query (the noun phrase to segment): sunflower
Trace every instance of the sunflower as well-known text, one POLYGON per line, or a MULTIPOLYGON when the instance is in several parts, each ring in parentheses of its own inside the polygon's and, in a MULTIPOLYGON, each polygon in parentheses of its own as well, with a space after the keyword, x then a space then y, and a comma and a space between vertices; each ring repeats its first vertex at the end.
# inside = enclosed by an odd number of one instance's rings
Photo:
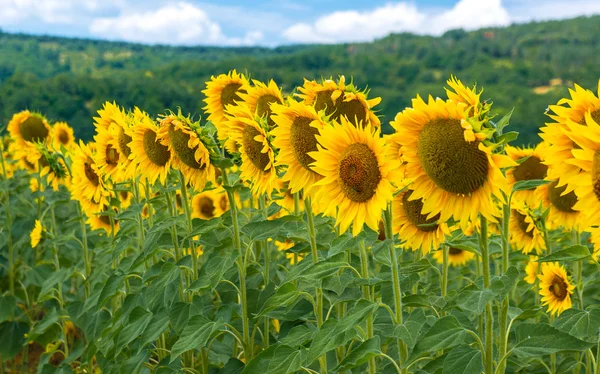
POLYGON ((58 191, 60 184, 69 187, 71 183, 71 177, 68 171, 67 167, 63 158, 58 157, 56 153, 51 154, 43 154, 39 161, 41 166, 40 173, 40 177, 45 177, 47 185, 52 187, 53 191, 58 191))
POLYGON ((107 195, 107 192, 100 177, 98 167, 95 161, 94 155, 89 147, 80 140, 78 147, 77 145, 73 153, 72 171, 73 175, 71 191, 74 198, 78 200, 84 198, 90 200, 99 201, 102 197, 107 195))
POLYGON ((103 230, 107 233, 112 235, 116 235, 119 230, 120 226, 118 220, 113 218, 113 222, 112 226, 110 217, 107 213, 109 212, 109 208, 107 206, 103 206, 100 210, 94 214, 88 215, 87 224, 94 230, 103 230), (114 224, 114 233, 112 227, 114 224))
MULTIPOLYGON (((449 265, 453 266, 453 267, 464 266, 475 257, 474 253, 454 247, 450 247, 448 250, 448 261, 449 265)), ((438 250, 433 253, 433 257, 439 264, 443 264, 443 250, 438 250)))
POLYGON ((197 218, 205 220, 209 220, 218 216, 219 214, 219 196, 212 190, 207 190, 195 195, 192 200, 192 218, 197 218))
POLYGON ((525 268, 526 275, 523 279, 529 284, 535 284, 538 278, 539 269, 538 256, 529 256, 529 260, 525 268))
POLYGON ((44 191, 43 185, 40 185, 38 178, 30 178, 29 183, 29 187, 32 193, 33 192, 34 193, 39 191, 42 192, 44 191))
POLYGON ((162 145, 167 146, 173 157, 172 161, 173 167, 179 169, 183 174, 185 178, 185 183, 189 184, 198 191, 202 191, 207 182, 215 180, 215 168, 210 162, 210 153, 200 138, 199 134, 200 128, 199 122, 193 122, 189 119, 180 115, 170 114, 162 117, 160 127, 157 135, 162 145))
POLYGON ((534 252, 539 255, 545 251, 546 247, 543 234, 536 225, 528 208, 523 204, 515 204, 512 209, 509 222, 510 236, 509 241, 513 248, 517 250, 521 250, 524 254, 534 252))
POLYGON ((393 226, 394 231, 401 239, 406 241, 404 245, 414 251, 421 250, 423 254, 427 254, 431 250, 437 250, 445 240, 445 236, 450 234, 447 224, 442 222, 438 222, 439 214, 429 219, 422 212, 423 203, 421 199, 415 200, 409 200, 413 192, 410 189, 395 196, 392 205, 393 226))
POLYGON ((283 104, 283 97, 281 93, 281 90, 273 80, 271 80, 266 84, 257 80, 252 80, 253 86, 249 87, 246 93, 240 93, 239 96, 243 99, 244 103, 248 108, 250 113, 260 118, 266 118, 270 130, 276 125, 272 118, 272 104, 283 104))
MULTIPOLYGON (((567 192, 567 184, 558 188, 558 181, 552 181, 551 183, 541 186, 535 192, 538 200, 544 209, 550 209, 546 221, 548 228, 554 229, 562 226, 565 230, 580 229, 585 229, 586 224, 585 215, 575 208, 578 203, 578 197, 574 191, 567 192)), ((548 171, 553 170, 551 166, 548 171)))
POLYGON ((51 138, 52 130, 45 117, 40 114, 25 110, 14 115, 8 124, 8 131, 11 136, 20 147, 27 144, 42 142, 48 144, 51 138))
POLYGON ((116 139, 113 133, 108 131, 100 131, 94 136, 97 146, 97 151, 95 157, 100 175, 107 180, 111 178, 115 181, 119 181, 120 161, 122 157, 116 144, 116 139))
POLYGON ((380 137, 380 129, 373 131, 372 126, 356 127, 343 116, 340 122, 324 128, 317 137, 318 145, 318 151, 308 153, 316 161, 310 166, 324 178, 315 184, 321 186, 318 201, 325 209, 325 214, 336 217, 336 225, 340 227, 341 233, 345 232, 352 223, 353 225, 352 236, 358 235, 365 223, 374 231, 378 231, 378 225, 382 212, 393 198, 394 189, 390 177, 397 166, 396 162, 386 158, 387 148, 384 139, 380 137))
POLYGON ((157 136, 159 128, 155 122, 148 117, 142 117, 137 121, 130 134, 132 138, 131 142, 128 144, 131 150, 130 160, 138 165, 137 170, 141 177, 148 180, 149 184, 154 184, 157 179, 164 185, 171 165, 171 153, 166 145, 162 145, 157 136))
POLYGON ((466 87, 459 79, 452 75, 446 82, 451 89, 445 88, 448 98, 453 101, 459 103, 464 103, 468 108, 469 117, 470 116, 478 117, 481 111, 480 106, 481 101, 480 97, 484 89, 481 89, 478 93, 476 85, 472 88, 466 87))
POLYGON ((103 108, 97 111, 99 117, 94 117, 94 124, 98 132, 103 131, 108 131, 111 124, 115 122, 123 122, 126 120, 126 116, 124 112, 115 102, 111 103, 107 101, 104 103, 103 108))
POLYGON ((372 109, 381 102, 381 98, 368 99, 368 90, 360 91, 355 88, 353 84, 345 85, 345 76, 340 76, 337 83, 331 79, 324 80, 320 83, 313 81, 304 80, 303 86, 298 88, 301 93, 296 95, 303 100, 306 105, 313 106, 318 113, 322 111, 331 119, 339 122, 341 117, 345 117, 357 127, 359 123, 376 127, 380 127, 380 120, 372 109))
MULTIPOLYGON (((276 204, 283 208, 287 214, 294 214, 296 208, 293 193, 289 187, 289 183, 278 179, 276 182, 279 197, 273 200, 276 204)), ((298 192, 298 208, 301 213, 304 209, 304 196, 302 190, 298 192)), ((314 206, 314 200, 310 200, 313 202, 314 206)))
POLYGON ((427 214, 430 218, 439 214, 441 222, 447 222, 452 216, 464 226, 470 221, 475 221, 480 213, 490 221, 494 221, 494 215, 498 216, 498 209, 493 198, 502 199, 509 188, 500 168, 515 164, 508 157, 492 153, 492 148, 484 146, 485 133, 476 132, 467 120, 467 105, 430 97, 427 103, 419 96, 412 101, 413 106, 399 113, 391 124, 396 132, 407 174, 413 178, 411 200, 423 199, 423 214, 427 214))
POLYGON ((600 227, 596 228, 588 229, 590 236, 589 241, 593 244, 593 248, 592 257, 597 262, 600 258, 600 227))
POLYGON ((565 268, 557 262, 552 263, 542 263, 541 268, 541 274, 537 275, 540 281, 539 286, 539 293, 542 297, 542 305, 548 305, 548 311, 553 315, 562 313, 563 311, 572 307, 571 296, 575 287, 570 281, 567 275, 565 268))
POLYGON ((295 245, 293 241, 287 239, 283 242, 275 240, 275 245, 278 251, 284 253, 286 258, 290 263, 292 265, 294 265, 301 261, 304 257, 304 255, 290 251, 295 245))
POLYGON ((43 238, 43 233, 44 229, 40 221, 39 220, 35 220, 35 224, 33 229, 30 234, 31 247, 34 248, 38 245, 43 238))
POLYGON ((576 84, 574 85, 574 89, 569 89, 570 97, 561 99, 558 104, 549 106, 550 114, 547 115, 555 122, 546 124, 541 130, 540 136, 548 142, 549 146, 546 151, 545 158, 547 165, 553 166, 549 171, 548 177, 552 180, 557 180, 557 187, 567 186, 566 193, 570 192, 576 187, 571 184, 578 179, 581 170, 576 163, 570 162, 573 158, 572 151, 576 148, 572 139, 568 136, 569 126, 569 122, 586 125, 586 113, 597 123, 600 123, 600 81, 599 79, 598 90, 598 95, 590 90, 587 90, 576 84))
POLYGON ((279 150, 276 160, 276 165, 287 166, 286 173, 280 178, 284 181, 288 182, 293 194, 303 189, 308 194, 316 181, 321 180, 321 176, 311 169, 310 164, 315 160, 307 154, 317 150, 317 142, 316 137, 321 129, 328 125, 322 121, 313 107, 289 100, 287 105, 272 104, 273 120, 277 125, 271 132, 274 137, 273 146, 279 150))
POLYGON ((237 107, 229 107, 231 115, 225 125, 230 136, 239 146, 242 161, 240 177, 242 180, 249 181, 251 186, 251 191, 258 196, 265 194, 269 195, 274 188, 277 174, 274 162, 274 151, 269 141, 267 133, 265 129, 266 125, 264 119, 258 118, 252 114, 246 106, 239 106, 237 107))
POLYGON ((211 80, 206 82, 206 89, 202 91, 206 97, 203 101, 207 104, 203 109, 208 115, 207 119, 213 123, 217 129, 217 136, 219 140, 225 142, 228 137, 228 135, 221 125, 226 119, 226 107, 229 105, 235 105, 242 100, 239 95, 247 92, 250 86, 248 81, 243 74, 239 74, 234 70, 226 74, 222 74, 216 77, 211 76, 211 80))
POLYGON ((119 208, 123 210, 128 208, 131 204, 132 199, 134 195, 130 192, 126 190, 120 190, 118 191, 114 191, 116 192, 116 196, 119 201, 119 208))
POLYGON ((118 150, 119 158, 118 162, 119 168, 119 172, 114 180, 117 182, 121 182, 132 179, 136 174, 137 163, 131 160, 131 150, 130 145, 132 138, 133 127, 138 123, 144 121, 151 121, 151 120, 148 114, 135 107, 134 111, 125 116, 125 117, 111 123, 108 130, 111 134, 113 147, 118 150))
MULTIPOLYGON (((506 145, 505 149, 507 156, 516 162, 525 159, 513 168, 507 170, 506 174, 508 182, 511 186, 520 181, 533 180, 544 180, 547 174, 548 166, 543 163, 544 159, 542 150, 545 149, 544 143, 540 143, 534 148, 519 148, 506 145)), ((513 200, 525 202, 529 207, 536 208, 539 202, 535 195, 536 189, 515 191, 513 195, 513 200)))
POLYGON ((74 131, 66 122, 55 122, 52 127, 52 131, 53 147, 55 151, 60 151, 62 146, 69 151, 75 144, 74 131))

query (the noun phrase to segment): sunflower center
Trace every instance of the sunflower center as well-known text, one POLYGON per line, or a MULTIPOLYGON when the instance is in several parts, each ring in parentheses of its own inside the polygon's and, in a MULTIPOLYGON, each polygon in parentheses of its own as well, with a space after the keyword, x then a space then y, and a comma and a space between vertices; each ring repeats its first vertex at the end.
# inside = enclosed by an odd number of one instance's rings
POLYGON ((60 130, 58 133, 58 139, 61 144, 66 145, 69 143, 69 137, 68 133, 64 130, 60 130))
POLYGON ((463 253, 463 250, 458 248, 452 247, 450 247, 449 250, 449 255, 455 256, 460 255, 463 253))
POLYGON ((215 208, 213 200, 207 197, 203 196, 198 199, 198 207, 201 214, 205 217, 211 218, 214 217, 214 212, 215 208))
POLYGON ((464 133, 459 119, 435 119, 426 124, 419 135, 417 149, 420 160, 426 173, 434 182, 437 186, 450 193, 465 195, 469 195, 483 186, 487 180, 489 165, 486 153, 478 149, 479 141, 467 142, 464 138, 464 133))
POLYGON ((600 150, 596 151, 593 158, 592 167, 592 183, 594 195, 595 195, 598 201, 600 201, 600 150))
POLYGON ((290 141, 293 153, 297 161, 307 170, 312 171, 308 166, 315 161, 312 157, 308 155, 308 152, 317 151, 317 141, 315 136, 319 134, 319 129, 309 126, 313 119, 305 117, 296 117, 293 122, 290 129, 290 141))
MULTIPOLYGON (((596 123, 600 124, 600 110, 595 110, 590 113, 592 118, 596 123)), ((587 125, 585 117, 585 114, 582 119, 579 122, 579 124, 583 125, 587 125)))
POLYGON ((254 166, 263 171, 269 166, 270 160, 268 153, 262 153, 263 145, 262 143, 253 139, 257 136, 262 134, 257 129, 252 126, 247 125, 243 131, 243 145, 247 156, 254 166))
POLYGON ((169 138, 172 146, 180 160, 186 165, 193 169, 197 169, 201 170, 205 168, 205 166, 197 162, 195 157, 195 153, 199 146, 194 147, 193 149, 188 147, 188 143, 190 139, 190 135, 185 133, 171 125, 169 128, 169 138))
POLYGON ((544 179, 546 175, 548 167, 542 163, 538 157, 534 156, 530 156, 530 157, 516 167, 513 172, 514 177, 516 181, 527 180, 533 180, 544 179))
POLYGON ((108 144, 106 147, 106 160, 107 164, 112 165, 117 165, 118 163, 119 158, 119 154, 117 150, 112 145, 108 144))
POLYGON ((533 238, 533 228, 529 230, 528 231, 529 225, 526 221, 527 216, 522 214, 518 211, 513 209, 512 213, 516 220, 519 228, 524 234, 531 238, 533 238))
POLYGON ((355 126, 360 123, 364 124, 366 121, 366 110, 362 103, 357 99, 347 101, 343 101, 337 105, 337 109, 332 118, 339 121, 342 116, 345 116, 349 122, 353 123, 355 126))
POLYGON ((366 144, 355 143, 348 146, 341 156, 338 168, 338 177, 342 189, 347 197, 354 202, 365 202, 373 197, 381 179, 378 160, 376 156, 373 152, 366 144))
POLYGON ((554 181, 555 182, 550 183, 548 188, 549 198, 552 204, 560 211, 570 213, 574 213, 573 207, 577 202, 577 198, 576 194, 572 191, 565 195, 562 195, 566 188, 566 185, 561 187, 556 187, 558 182, 554 181))
POLYGON ((238 83, 230 83, 223 88, 221 92, 220 99, 221 97, 221 103, 224 109, 228 105, 234 104, 237 100, 238 101, 242 99, 238 96, 239 91, 238 91, 242 84, 238 83))
POLYGON ((123 128, 121 126, 118 138, 118 143, 120 151, 121 151, 128 159, 131 153, 131 150, 128 144, 132 141, 132 137, 126 134, 123 128))
POLYGON ((568 293, 567 287, 567 283, 561 277, 557 276, 555 276, 549 288, 549 291, 560 301, 564 300, 566 297, 568 293))
POLYGON ((326 115, 331 115, 337 109, 337 105, 342 101, 342 95, 334 102, 331 97, 334 91, 335 90, 325 90, 323 91, 319 91, 316 95, 314 106, 317 112, 324 110, 326 115))
POLYGON ((262 96, 257 100, 256 113, 260 118, 266 116, 269 126, 269 128, 273 128, 275 126, 275 122, 271 118, 272 109, 270 108, 271 103, 281 103, 278 97, 270 94, 267 94, 262 96))
POLYGON ((152 130, 148 129, 144 134, 143 139, 143 144, 145 153, 149 160, 154 164, 162 167, 162 166, 166 165, 170 158, 170 153, 167 146, 160 144, 156 139, 156 133, 152 130))
POLYGON ((84 163, 84 171, 85 175, 90 182, 95 186, 99 186, 99 178, 98 176, 93 169, 91 165, 95 162, 89 157, 88 158, 84 163))
POLYGON ((26 120, 19 124, 19 132, 21 136, 25 141, 36 142, 40 142, 44 140, 48 135, 49 131, 41 119, 36 116, 30 115, 26 120))
POLYGON ((439 214, 430 219, 427 219, 427 215, 423 214, 422 213, 423 204, 422 199, 413 200, 409 200, 410 196, 411 196, 413 191, 409 190, 402 195, 402 202, 405 213, 409 221, 414 225, 421 231, 426 232, 432 232, 438 230, 438 225, 434 223, 440 218, 439 214))
POLYGON ((120 191, 119 193, 120 199, 121 201, 126 200, 127 200, 129 195, 127 191, 120 191))
POLYGON ((223 211, 226 211, 228 207, 228 196, 227 198, 226 194, 221 194, 221 196, 219 202, 220 209, 223 211))

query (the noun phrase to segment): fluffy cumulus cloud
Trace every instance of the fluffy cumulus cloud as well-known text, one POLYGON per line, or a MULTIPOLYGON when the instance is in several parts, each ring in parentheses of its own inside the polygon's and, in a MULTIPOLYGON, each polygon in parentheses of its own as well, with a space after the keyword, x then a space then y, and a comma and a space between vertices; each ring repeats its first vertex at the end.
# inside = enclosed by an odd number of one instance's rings
POLYGON ((413 4, 405 2, 387 4, 369 11, 339 11, 320 17, 313 24, 298 23, 286 29, 283 34, 286 39, 295 42, 312 42, 333 43, 343 41, 368 41, 395 32, 408 32, 437 35, 451 29, 462 28, 469 30, 489 26, 502 26, 510 24, 511 20, 508 12, 502 5, 501 0, 460 0, 451 8, 430 12, 419 9, 413 4))
POLYGON ((207 13, 200 8, 190 3, 181 2, 173 4, 167 4, 157 9, 137 12, 125 12, 117 16, 95 19, 90 26, 91 33, 104 38, 111 39, 145 43, 173 44, 184 45, 252 45, 260 41, 263 37, 261 32, 253 31, 247 32, 242 38, 226 37, 219 24, 211 20, 207 13))
POLYGON ((98 10, 100 3, 96 0, 87 0, 83 1, 73 0, 0 0, 0 25, 13 25, 32 20, 49 24, 67 24, 72 23, 77 15, 84 14, 98 10))

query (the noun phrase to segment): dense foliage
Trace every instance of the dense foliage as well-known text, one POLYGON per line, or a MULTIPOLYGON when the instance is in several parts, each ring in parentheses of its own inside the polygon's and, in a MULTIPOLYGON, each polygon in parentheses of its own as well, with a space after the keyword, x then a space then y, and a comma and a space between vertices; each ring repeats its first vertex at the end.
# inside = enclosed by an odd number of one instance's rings
POLYGON ((399 110, 409 105, 413 93, 443 95, 441 85, 451 72, 460 75, 467 82, 485 84, 484 99, 493 97, 496 107, 506 111, 514 107, 513 125, 521 134, 519 143, 537 143, 537 130, 546 120, 544 113, 548 103, 553 103, 566 94, 566 88, 573 80, 589 88, 595 84, 594 77, 600 76, 600 42, 597 36, 600 32, 600 16, 587 18, 517 25, 501 29, 487 29, 471 32, 451 31, 440 37, 418 36, 406 34, 392 35, 372 43, 348 44, 329 46, 298 46, 275 48, 154 47, 123 43, 18 35, 0 33, 0 123, 7 123, 13 112, 25 109, 41 111, 54 120, 66 121, 75 128, 79 137, 89 140, 93 132, 90 119, 98 107, 105 101, 115 100, 126 106, 138 105, 155 114, 179 105, 185 112, 200 113, 203 83, 214 73, 236 68, 240 71, 251 71, 254 77, 260 79, 274 78, 287 91, 301 84, 304 76, 310 79, 341 75, 356 77, 357 83, 368 82, 374 96, 384 97, 378 114, 383 115, 384 130, 389 131, 387 124, 399 110))

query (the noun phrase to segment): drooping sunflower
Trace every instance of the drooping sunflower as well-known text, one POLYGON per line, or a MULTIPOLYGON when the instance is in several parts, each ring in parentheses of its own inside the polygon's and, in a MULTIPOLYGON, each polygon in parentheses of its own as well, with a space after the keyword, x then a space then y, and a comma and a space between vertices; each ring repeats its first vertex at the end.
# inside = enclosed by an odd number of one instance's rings
MULTIPOLYGON (((544 209, 550 209, 546 221, 548 229, 556 229, 561 227, 566 230, 579 229, 584 230, 590 223, 586 221, 585 216, 581 211, 576 210, 575 206, 578 202, 578 197, 574 191, 567 192, 568 185, 558 186, 558 181, 553 181, 550 183, 539 187, 535 192, 538 200, 544 209)), ((548 171, 553 169, 553 165, 548 171)))
POLYGON ((207 182, 215 182, 215 168, 210 162, 210 155, 209 151, 202 141, 199 135, 200 127, 199 121, 193 123, 189 117, 185 117, 180 114, 169 114, 162 117, 160 121, 160 128, 157 134, 162 145, 167 146, 173 157, 172 162, 173 167, 180 170, 183 174, 185 179, 185 183, 190 184, 196 191, 202 191, 207 182))
MULTIPOLYGON (((448 264, 454 267, 464 266, 470 261, 474 259, 475 255, 474 253, 458 248, 454 247, 450 247, 448 250, 448 264)), ((433 257, 439 264, 443 264, 443 250, 438 250, 433 253, 433 257)))
POLYGON ((52 130, 45 117, 37 113, 33 113, 27 110, 14 114, 8 124, 8 131, 11 136, 19 146, 29 143, 36 143, 40 142, 48 144, 51 140, 52 130))
POLYGON ((492 149, 481 142, 487 137, 483 132, 477 132, 467 120, 467 106, 463 103, 430 98, 427 103, 418 95, 412 102, 412 106, 397 114, 395 120, 391 122, 396 132, 407 174, 413 178, 411 199, 423 199, 423 213, 431 217, 439 214, 442 222, 448 221, 452 216, 463 225, 476 220, 480 213, 491 221, 500 214, 493 198, 502 199, 502 191, 507 192, 508 184, 500 168, 515 164, 508 157, 492 153, 492 149))
POLYGON ((43 152, 39 162, 41 167, 40 172, 40 177, 45 178, 47 185, 52 186, 54 191, 58 191, 60 184, 69 187, 71 183, 71 177, 68 171, 67 167, 63 158, 58 157, 57 153, 47 153, 43 152))
POLYGON ((205 220, 209 220, 218 216, 219 214, 219 196, 212 190, 207 190, 195 195, 192 200, 192 217, 201 219, 205 220))
POLYGON ((238 74, 235 69, 227 74, 221 74, 216 77, 211 75, 211 80, 206 82, 206 89, 202 91, 206 97, 203 101, 207 104, 203 109, 208 115, 207 119, 217 126, 219 140, 223 141, 227 138, 227 134, 224 134, 220 125, 226 120, 225 114, 227 105, 237 105, 237 101, 243 101, 239 95, 247 92, 249 88, 249 83, 246 77, 242 74, 238 74))
POLYGON ((316 137, 321 129, 328 125, 319 116, 313 107, 289 100, 287 105, 272 104, 273 120, 277 125, 271 132, 274 137, 273 144, 279 151, 276 160, 278 166, 287 166, 287 170, 281 179, 289 184, 292 194, 303 189, 308 194, 316 181, 321 180, 321 176, 311 169, 310 164, 315 160, 307 153, 317 151, 317 142, 316 137))
POLYGON ((439 214, 429 219, 426 214, 422 214, 422 199, 414 200, 409 200, 413 192, 410 189, 395 196, 392 204, 393 226, 393 230, 401 239, 406 241, 404 245, 414 251, 421 250, 423 254, 427 254, 431 250, 435 250, 439 248, 444 241, 446 236, 450 234, 447 224, 439 221, 439 214))
POLYGON ((271 80, 266 84, 257 80, 252 80, 253 86, 249 87, 246 93, 240 93, 239 95, 243 100, 244 103, 248 108, 251 114, 260 118, 266 118, 268 124, 268 128, 271 129, 276 125, 272 118, 272 104, 283 104, 284 100, 282 95, 281 90, 273 80, 271 80))
POLYGON ((116 139, 113 133, 107 130, 100 130, 94 137, 95 142, 96 140, 97 150, 95 157, 100 175, 106 180, 111 179, 116 182, 120 180, 120 161, 122 157, 116 144, 116 139))
POLYGON ((378 225, 382 212, 393 198, 394 189, 390 178, 398 164, 394 161, 386 158, 387 152, 387 146, 384 139, 380 137, 379 129, 374 130, 371 126, 355 126, 343 116, 341 122, 321 129, 320 135, 317 135, 318 151, 308 153, 315 161, 310 167, 324 177, 316 184, 320 186, 318 199, 326 214, 336 218, 336 225, 340 227, 341 233, 345 232, 352 223, 352 236, 358 235, 366 223, 372 230, 378 231, 378 225))
POLYGON ((466 87, 456 76, 452 76, 447 81, 447 83, 450 88, 445 88, 445 90, 449 99, 458 103, 466 103, 469 116, 478 117, 481 111, 480 107, 481 102, 480 97, 484 89, 481 89, 478 93, 476 84, 473 88, 466 87))
POLYGON ((526 275, 523 279, 529 284, 535 284, 538 278, 539 269, 538 256, 529 256, 529 260, 525 268, 526 275))
POLYGON ((30 234, 30 237, 31 247, 34 248, 39 244, 43 237, 43 227, 40 221, 36 219, 35 222, 34 227, 30 234))
POLYGON ((239 146, 242 161, 240 178, 250 182, 252 192, 258 196, 265 194, 269 195, 273 191, 277 177, 277 173, 274 160, 274 151, 270 143, 265 127, 267 127, 264 119, 254 116, 246 106, 238 106, 229 108, 231 115, 226 123, 227 130, 231 137, 239 146))
POLYGON ((89 147, 81 141, 73 153, 72 171, 73 175, 72 181, 71 192, 74 198, 78 200, 83 198, 95 201, 100 201, 102 197, 108 195, 100 176, 95 160, 94 155, 89 147))
POLYGON ((548 311, 553 315, 562 313, 563 311, 572 307, 571 294, 572 296, 575 286, 570 281, 567 275, 565 268, 557 262, 552 263, 542 263, 541 268, 541 274, 537 275, 540 281, 539 286, 539 293, 542 297, 541 301, 544 306, 548 305, 548 311))
POLYGON ((131 149, 130 160, 138 165, 137 170, 139 174, 143 179, 147 179, 150 184, 154 184, 157 179, 164 185, 171 165, 171 153, 166 145, 162 145, 157 135, 159 128, 153 120, 146 116, 138 119, 130 134, 132 139, 128 145, 131 149))
POLYGON ((600 81, 599 79, 598 90, 598 94, 583 88, 575 83, 574 89, 569 89, 570 98, 563 98, 555 105, 549 106, 550 112, 548 115, 554 122, 542 127, 540 135, 549 145, 545 152, 545 158, 546 164, 552 166, 547 173, 550 180, 556 180, 558 188, 567 185, 566 192, 571 192, 575 187, 572 183, 578 179, 582 169, 575 163, 571 162, 573 157, 572 151, 576 148, 572 140, 567 133, 569 130, 569 123, 573 122, 577 124, 586 125, 586 116, 587 112, 596 123, 600 123, 600 81))
POLYGON ((53 147, 55 151, 61 151, 61 146, 68 150, 70 150, 75 144, 74 130, 65 122, 55 122, 52 127, 52 131, 53 147))
POLYGON ((323 111, 331 120, 335 120, 339 122, 341 117, 345 117, 356 126, 360 123, 376 127, 380 127, 380 120, 372 109, 381 102, 381 98, 368 99, 368 90, 360 91, 355 88, 353 84, 345 84, 345 76, 340 76, 337 83, 332 79, 324 79, 320 84, 315 81, 304 80, 303 86, 298 88, 301 93, 296 95, 303 100, 304 104, 314 107, 317 112, 323 111))
MULTIPOLYGON (((548 166, 544 164, 543 151, 545 147, 544 143, 540 143, 534 148, 520 148, 507 145, 505 149, 507 156, 516 162, 523 160, 516 166, 507 170, 506 174, 508 182, 511 186, 520 181, 533 180, 542 180, 546 178, 548 166)), ((512 198, 516 202, 524 202, 532 208, 536 208, 540 203, 535 194, 536 189, 515 191, 512 198)))
POLYGON ((519 204, 514 204, 511 212, 509 225, 510 229, 510 235, 509 242, 515 250, 519 250, 526 254, 534 252, 538 255, 544 252, 546 249, 544 238, 542 233, 535 223, 530 211, 523 203, 519 204))

